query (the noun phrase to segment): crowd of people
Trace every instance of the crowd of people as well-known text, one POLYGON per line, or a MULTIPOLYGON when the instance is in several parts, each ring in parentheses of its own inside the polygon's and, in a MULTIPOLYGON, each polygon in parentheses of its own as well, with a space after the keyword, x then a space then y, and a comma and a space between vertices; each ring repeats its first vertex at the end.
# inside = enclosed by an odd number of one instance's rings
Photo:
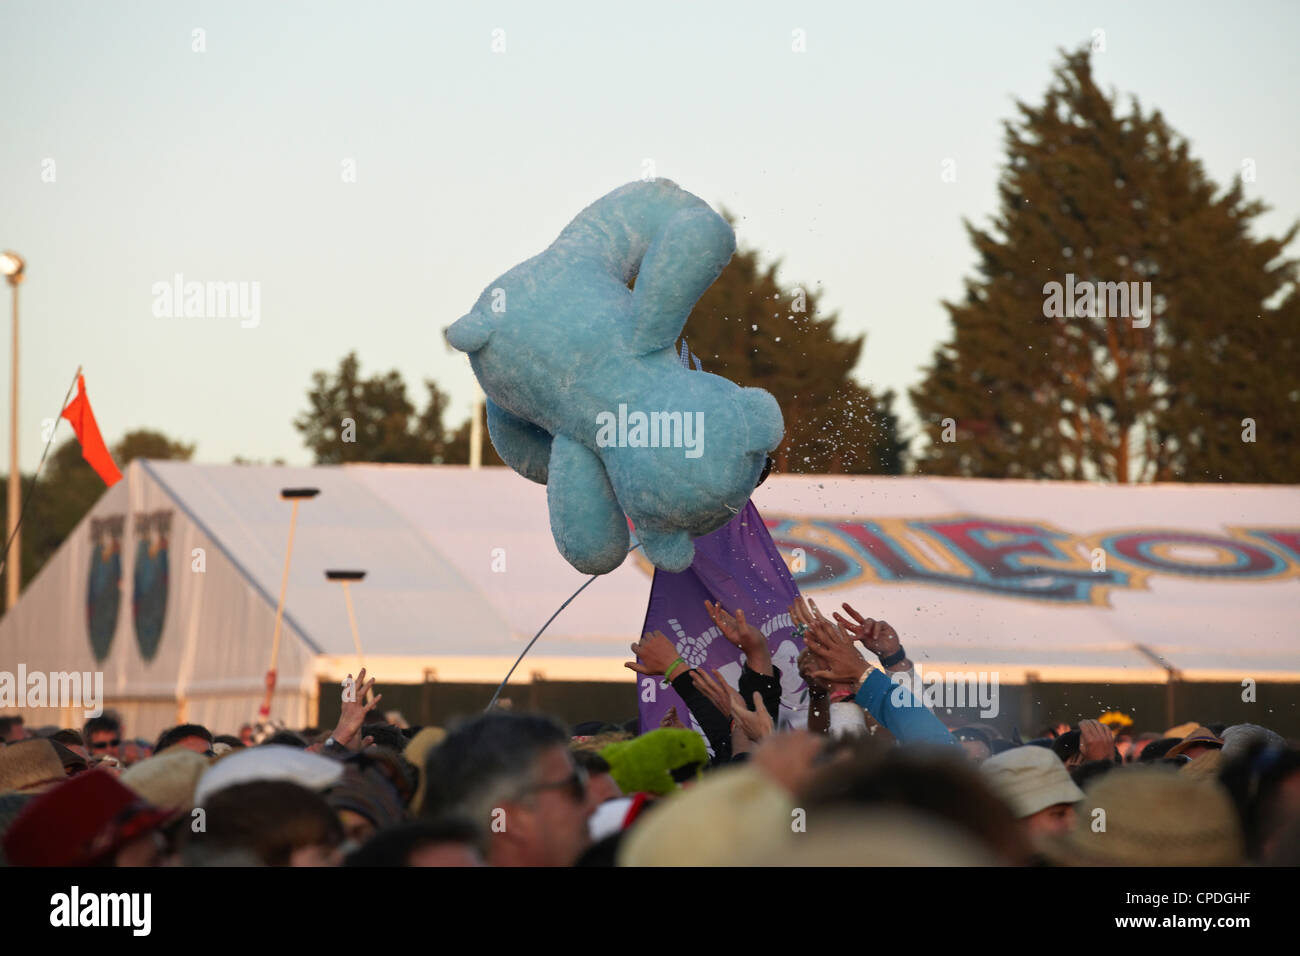
POLYGON ((1139 734, 1128 716, 1117 712, 1045 728, 1034 739, 1006 738, 984 723, 950 729, 922 702, 911 662, 894 627, 845 607, 828 618, 802 598, 789 610, 805 648, 797 663, 810 697, 804 726, 780 714, 781 676, 762 634, 742 614, 708 603, 709 615, 744 663, 734 688, 718 671, 690 668, 667 637, 654 631, 635 644, 628 668, 671 685, 688 713, 672 710, 658 728, 593 720, 570 728, 547 716, 497 709, 442 727, 409 727, 399 714, 385 711, 364 669, 345 693, 337 726, 294 731, 263 722, 221 735, 195 723, 172 727, 153 742, 127 737, 121 720, 108 712, 79 728, 26 728, 21 716, 0 717, 0 864, 14 866, 298 866, 995 865, 1290 866, 1300 864, 1300 748, 1257 724, 1191 724, 1139 734))

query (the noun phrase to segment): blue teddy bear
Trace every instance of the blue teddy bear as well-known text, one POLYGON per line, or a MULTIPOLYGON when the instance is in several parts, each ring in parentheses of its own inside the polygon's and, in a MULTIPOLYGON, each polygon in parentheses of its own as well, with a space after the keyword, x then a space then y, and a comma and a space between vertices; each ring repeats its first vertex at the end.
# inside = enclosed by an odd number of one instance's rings
POLYGON ((682 367, 674 347, 693 306, 724 268, 736 249, 733 229, 704 202, 666 179, 626 184, 584 209, 545 251, 508 271, 482 293, 472 310, 445 330, 448 343, 466 353, 485 392, 489 437, 503 460, 524 477, 546 485, 551 528, 559 551, 575 568, 590 574, 606 573, 621 565, 630 547, 629 518, 650 562, 667 571, 685 571, 695 556, 692 539, 720 528, 744 506, 759 478, 769 452, 780 444, 784 426, 777 401, 765 390, 739 387, 725 378, 682 367))

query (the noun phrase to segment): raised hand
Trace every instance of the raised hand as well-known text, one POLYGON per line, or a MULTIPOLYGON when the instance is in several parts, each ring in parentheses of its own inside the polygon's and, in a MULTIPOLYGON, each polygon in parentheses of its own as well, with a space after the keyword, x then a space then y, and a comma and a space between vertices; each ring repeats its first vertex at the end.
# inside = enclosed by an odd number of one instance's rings
POLYGON ((734 617, 721 606, 706 599, 704 603, 707 612, 713 622, 728 641, 746 653, 760 646, 765 646, 765 642, 760 631, 746 620, 743 609, 738 608, 734 617))
POLYGON ((846 619, 837 612, 833 612, 834 619, 850 636, 859 641, 871 652, 880 657, 886 657, 896 653, 902 645, 899 636, 893 627, 886 622, 863 617, 851 605, 844 603, 843 607, 853 620, 846 619))
MULTIPOLYGON (((337 742, 346 746, 356 737, 364 723, 366 717, 378 704, 382 699, 382 694, 374 696, 372 700, 366 701, 375 683, 375 679, 366 680, 366 669, 363 667, 358 674, 351 693, 344 695, 341 705, 340 717, 332 736, 337 742)), ((352 675, 348 674, 348 680, 352 680, 352 675)))
POLYGON ((641 674, 649 676, 663 675, 667 678, 672 679, 667 671, 672 670, 675 674, 680 675, 679 667, 685 667, 684 662, 674 663, 679 656, 677 650, 670 640, 660 631, 653 631, 646 634, 641 641, 632 644, 631 649, 638 661, 626 662, 624 666, 641 674))
POLYGON ((691 672, 691 680, 699 691, 724 715, 731 715, 731 700, 727 692, 729 688, 725 681, 715 669, 713 677, 702 669, 698 669, 691 672))
POLYGON ((738 607, 734 616, 719 605, 706 599, 705 608, 712 621, 727 640, 745 653, 747 664, 752 671, 767 676, 772 676, 772 665, 769 646, 759 629, 747 621, 743 609, 738 607))
POLYGON ((661 728, 682 729, 687 729, 681 720, 674 705, 670 707, 661 719, 659 725, 661 728))
POLYGON ((1111 730, 1097 720, 1087 719, 1079 721, 1080 739, 1079 754, 1082 762, 1098 760, 1114 760, 1115 756, 1114 736, 1111 730))
POLYGON ((759 692, 753 693, 755 710, 750 710, 740 693, 728 684, 719 671, 714 670, 712 676, 701 670, 691 671, 692 682, 724 714, 733 718, 749 741, 758 742, 773 732, 773 723, 759 692))
POLYGON ((813 623, 804 636, 807 647, 820 659, 822 667, 812 672, 812 676, 833 683, 843 683, 855 686, 871 666, 857 649, 849 635, 833 624, 822 618, 813 623))
POLYGON ((762 699, 761 693, 756 691, 753 695, 754 708, 751 710, 745 703, 738 692, 728 686, 732 700, 732 715, 747 738, 756 743, 771 735, 775 729, 772 720, 762 699))

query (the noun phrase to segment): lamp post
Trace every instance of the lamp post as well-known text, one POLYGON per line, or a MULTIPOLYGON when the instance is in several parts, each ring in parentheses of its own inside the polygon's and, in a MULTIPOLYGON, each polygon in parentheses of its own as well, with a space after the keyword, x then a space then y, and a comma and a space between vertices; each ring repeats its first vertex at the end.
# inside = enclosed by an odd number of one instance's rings
POLYGON ((272 696, 276 685, 278 655, 284 607, 299 503, 303 500, 313 498, 320 493, 318 488, 284 488, 279 496, 284 500, 292 501, 292 508, 289 533, 281 588, 277 606, 270 666, 266 676, 266 692, 263 704, 259 712, 261 719, 265 720, 269 715, 272 696))
POLYGON ((341 582, 343 590, 352 634, 358 658, 358 668, 364 668, 364 659, 352 601, 350 594, 350 582, 363 580, 367 572, 363 571, 337 570, 326 570, 325 575, 327 580, 341 582))
POLYGON ((17 528, 20 506, 20 467, 18 459, 18 422, 19 328, 18 287, 24 277, 25 261, 17 253, 7 251, 0 254, 0 271, 6 278, 12 290, 11 414, 10 429, 10 464, 7 493, 7 539, 11 540, 12 556, 8 563, 6 578, 6 608, 12 608, 18 600, 21 582, 21 542, 17 528))
MULTIPOLYGON (((364 579, 366 572, 358 570, 326 570, 325 575, 327 580, 340 582, 343 590, 352 634, 358 659, 358 675, 364 668, 364 657, 356 621, 353 604, 350 593, 350 583, 364 579)), ((368 694, 367 703, 372 695, 368 694)))

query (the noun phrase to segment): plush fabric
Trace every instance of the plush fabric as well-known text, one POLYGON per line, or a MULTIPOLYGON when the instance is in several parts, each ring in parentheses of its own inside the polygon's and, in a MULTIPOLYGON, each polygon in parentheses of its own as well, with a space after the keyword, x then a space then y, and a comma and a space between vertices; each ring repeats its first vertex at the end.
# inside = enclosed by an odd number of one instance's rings
POLYGON ((719 376, 682 367, 674 347, 693 305, 724 268, 736 248, 732 228, 704 202, 666 179, 625 184, 582 211, 546 250, 507 272, 486 288, 470 312, 445 330, 448 343, 466 353, 485 392, 489 435, 502 460, 523 476, 546 485, 551 527, 560 554, 585 573, 605 573, 619 566, 629 550, 629 517, 651 563, 668 571, 685 571, 694 557, 692 539, 718 529, 744 506, 784 428, 776 400, 762 389, 742 388, 719 376))
POLYGON ((661 728, 627 741, 612 743, 601 749, 599 754, 610 766, 610 774, 625 794, 642 792, 662 795, 677 790, 678 782, 673 775, 695 777, 708 762, 708 754, 702 737, 694 731, 676 728, 661 728))

